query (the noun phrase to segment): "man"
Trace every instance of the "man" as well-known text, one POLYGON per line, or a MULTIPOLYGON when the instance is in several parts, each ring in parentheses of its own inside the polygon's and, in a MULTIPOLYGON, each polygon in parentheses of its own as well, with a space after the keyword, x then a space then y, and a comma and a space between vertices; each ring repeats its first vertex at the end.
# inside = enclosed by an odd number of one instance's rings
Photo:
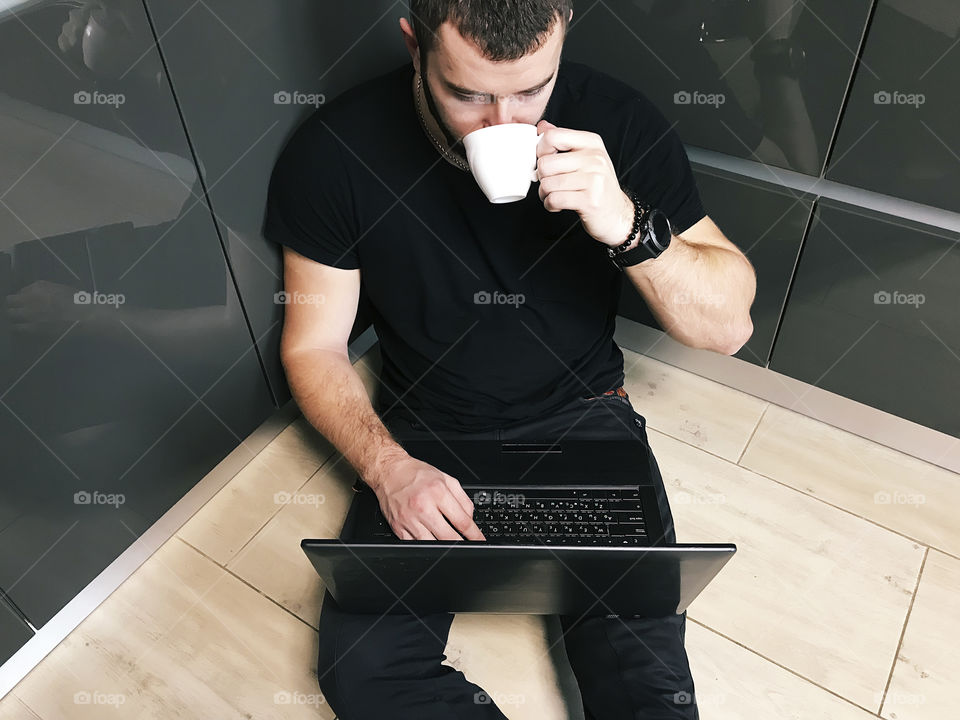
MULTIPOLYGON (((284 246, 285 287, 289 297, 280 352, 291 389, 306 418, 338 448, 376 495, 391 527, 400 539, 484 540, 472 517, 473 505, 457 480, 406 453, 394 437, 546 438, 551 437, 646 438, 645 423, 623 390, 623 356, 612 339, 621 273, 627 276, 674 338, 689 345, 732 355, 752 333, 749 311, 755 292, 754 268, 704 213, 682 145, 663 117, 639 92, 585 66, 560 61, 563 41, 573 14, 570 0, 412 0, 412 23, 399 22, 412 63, 346 92, 311 116, 297 131, 278 161, 271 184, 265 234, 284 246), (473 130, 510 121, 538 124, 538 190, 517 203, 489 204, 470 174, 460 139, 473 130), (384 362, 376 412, 348 358, 347 343, 357 309, 362 271, 384 362), (653 209, 669 217, 673 230, 640 247, 640 237, 649 238, 653 209), (632 261, 620 270, 608 249, 632 261)), ((320 617, 319 683, 339 718, 504 718, 502 711, 460 673, 440 663, 453 614, 369 616, 344 613, 327 592, 320 617)), ((568 657, 580 683, 587 718, 697 718, 684 642, 685 614, 661 618, 600 616, 561 618, 568 657)), ((661 477, 651 452, 650 463, 668 543, 677 541, 661 477)))

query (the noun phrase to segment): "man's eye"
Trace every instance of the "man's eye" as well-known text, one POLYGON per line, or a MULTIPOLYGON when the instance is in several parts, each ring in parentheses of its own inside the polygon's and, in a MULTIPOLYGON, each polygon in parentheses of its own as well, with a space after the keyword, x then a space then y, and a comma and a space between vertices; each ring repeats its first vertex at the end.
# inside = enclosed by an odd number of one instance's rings
POLYGON ((470 102, 474 103, 483 102, 485 98, 484 96, 474 95, 466 95, 459 93, 455 93, 458 100, 465 102, 470 102))
POLYGON ((538 88, 538 89, 530 91, 523 93, 524 96, 529 97, 533 97, 541 93, 543 89, 544 88, 538 88))

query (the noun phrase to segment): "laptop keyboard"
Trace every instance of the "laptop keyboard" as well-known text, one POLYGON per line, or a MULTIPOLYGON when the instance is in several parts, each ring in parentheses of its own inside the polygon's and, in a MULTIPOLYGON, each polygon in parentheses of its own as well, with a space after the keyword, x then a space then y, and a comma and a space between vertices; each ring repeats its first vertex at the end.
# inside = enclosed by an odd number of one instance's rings
MULTIPOLYGON (((645 545, 649 543, 638 489, 593 487, 586 489, 538 487, 528 489, 510 488, 510 493, 499 489, 469 488, 468 493, 474 503, 474 520, 488 541, 495 541, 499 544, 582 545, 645 545)), ((374 535, 376 539, 397 539, 378 509, 378 528, 374 535)))

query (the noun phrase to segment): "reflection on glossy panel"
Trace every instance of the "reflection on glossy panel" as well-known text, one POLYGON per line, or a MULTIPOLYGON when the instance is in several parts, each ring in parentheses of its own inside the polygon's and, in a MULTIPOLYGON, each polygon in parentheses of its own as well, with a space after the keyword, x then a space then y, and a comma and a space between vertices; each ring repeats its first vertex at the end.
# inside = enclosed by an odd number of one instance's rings
POLYGON ((272 406, 163 70, 142 4, 134 0, 93 3, 36 2, 19 5, 0 17, 0 356, 0 584, 34 624, 40 627, 246 436, 272 406))
POLYGON ((957 281, 960 271, 957 234, 822 200, 805 247, 772 358, 771 369, 951 435, 960 437, 960 416, 957 412, 957 399, 960 395, 960 317, 957 313, 957 281))
MULTIPOLYGON (((409 60, 396 21, 405 10, 400 3, 378 0, 358 3, 299 0, 253 3, 213 0, 198 4, 191 0, 148 0, 185 122, 204 171, 212 206, 228 246, 229 256, 254 334, 261 337, 260 348, 273 390, 281 404, 289 397, 279 357, 281 307, 272 300, 281 287, 282 267, 277 245, 265 241, 261 234, 267 187, 275 160, 293 129, 320 104, 331 101, 344 90, 409 60), (395 12, 385 12, 395 4, 395 12)), ((365 301, 360 309, 357 332, 370 324, 365 301)))
MULTIPOLYGON (((762 367, 766 366, 804 232, 812 206, 812 198, 766 183, 733 175, 711 168, 694 166, 696 182, 708 214, 730 240, 742 250, 753 265, 757 276, 757 293, 750 313, 754 328, 753 335, 735 357, 762 367)), ((624 281, 619 312, 625 317, 662 330, 640 295, 629 282, 624 281)))
POLYGON ((955 211, 960 211, 960 97, 957 91, 957 79, 960 74, 960 4, 954 0, 880 0, 877 6, 828 173, 831 179, 955 211))
POLYGON ((596 3, 578 3, 565 48, 566 57, 596 66, 645 93, 677 127, 679 134, 686 143, 819 176, 852 70, 872 0, 809 0, 799 3, 788 0, 606 0, 596 3))

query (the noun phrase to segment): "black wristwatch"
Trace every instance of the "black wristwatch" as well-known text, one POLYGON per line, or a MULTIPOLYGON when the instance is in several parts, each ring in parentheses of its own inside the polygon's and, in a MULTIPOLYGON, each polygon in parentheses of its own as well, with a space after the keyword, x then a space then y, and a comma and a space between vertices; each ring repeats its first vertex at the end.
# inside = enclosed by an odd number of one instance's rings
MULTIPOLYGON (((608 248, 608 254, 613 264, 618 270, 635 265, 652 258, 657 258, 670 246, 672 235, 672 227, 667 217, 661 210, 648 208, 639 204, 633 194, 636 208, 636 216, 640 218, 638 232, 641 242, 633 249, 624 251, 622 246, 615 248, 608 248)), ((625 246, 630 244, 633 240, 632 234, 625 246)))

